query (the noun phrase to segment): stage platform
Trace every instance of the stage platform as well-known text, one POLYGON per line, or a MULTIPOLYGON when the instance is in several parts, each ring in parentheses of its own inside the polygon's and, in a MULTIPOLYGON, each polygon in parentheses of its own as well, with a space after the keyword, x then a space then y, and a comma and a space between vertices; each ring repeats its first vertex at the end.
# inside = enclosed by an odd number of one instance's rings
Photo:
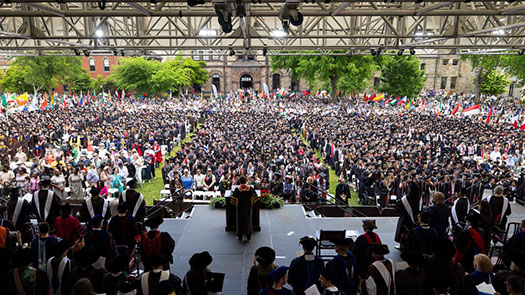
MULTIPOLYGON (((306 235, 315 236, 316 230, 355 230, 358 234, 362 233, 361 220, 366 218, 355 217, 345 218, 307 218, 301 205, 286 205, 282 208, 273 210, 261 210, 261 232, 253 233, 251 242, 244 244, 238 241, 233 233, 225 232, 225 210, 212 208, 206 205, 198 205, 193 208, 193 212, 190 219, 165 219, 160 230, 169 232, 176 242, 174 253, 174 262, 170 270, 182 279, 189 268, 188 259, 196 252, 209 251, 214 259, 210 267, 212 271, 226 273, 223 293, 227 295, 246 294, 246 287, 249 270, 252 265, 256 249, 262 246, 269 246, 275 249, 277 257, 275 263, 279 265, 289 265, 292 260, 302 248, 298 243, 300 238, 306 235)), ((398 217, 375 217, 378 227, 377 231, 384 243, 388 244, 391 252, 387 257, 399 262, 399 251, 393 248, 396 244, 393 240, 398 217)), ((520 205, 512 204, 513 213, 509 221, 521 221, 525 216, 525 208, 520 205)))

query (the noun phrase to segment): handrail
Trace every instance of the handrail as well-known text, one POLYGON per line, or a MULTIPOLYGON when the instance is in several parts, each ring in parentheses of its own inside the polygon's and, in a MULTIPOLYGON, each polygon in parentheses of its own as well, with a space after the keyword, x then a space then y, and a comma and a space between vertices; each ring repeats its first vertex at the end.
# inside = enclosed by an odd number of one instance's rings
MULTIPOLYGON (((490 177, 486 177, 482 179, 477 182, 466 188, 466 190, 470 189, 486 180, 487 179, 491 178, 490 177)), ((444 200, 443 202, 446 203, 452 199, 456 197, 453 196, 451 197, 450 197, 444 200)))
MULTIPOLYGON (((327 194, 325 195, 330 196, 334 199, 335 203, 334 204, 330 203, 325 199, 321 198, 322 201, 320 203, 321 205, 317 207, 313 210, 316 214, 320 214, 317 210, 324 208, 324 206, 329 204, 332 205, 336 205, 337 207, 350 215, 355 215, 354 212, 355 211, 359 213, 364 217, 368 217, 367 215, 360 211, 354 208, 350 210, 341 206, 345 205, 343 206, 349 206, 348 203, 345 203, 339 200, 334 196, 324 189, 320 189, 318 188, 316 189, 323 194, 327 194)), ((303 180, 304 181, 300 181, 304 184, 306 184, 310 187, 313 186, 313 185, 303 180)), ((313 191, 311 189, 307 188, 309 191, 313 191)))
MULTIPOLYGON (((153 216, 176 201, 180 199, 180 198, 188 193, 192 194, 194 193, 190 190, 186 189, 182 187, 169 195, 171 200, 169 200, 165 199, 154 205, 148 210, 146 210, 146 218, 151 218, 149 217, 153 216)), ((191 181, 191 185, 192 187, 195 182, 196 181, 191 181)))

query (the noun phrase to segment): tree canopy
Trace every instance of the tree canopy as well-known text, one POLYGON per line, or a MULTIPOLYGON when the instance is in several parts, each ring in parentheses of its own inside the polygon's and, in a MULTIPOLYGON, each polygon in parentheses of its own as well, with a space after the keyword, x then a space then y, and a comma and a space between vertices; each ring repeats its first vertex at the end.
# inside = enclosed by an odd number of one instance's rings
POLYGON ((81 67, 81 57, 71 56, 57 56, 49 55, 47 56, 26 56, 18 57, 10 62, 10 67, 0 83, 0 85, 4 91, 13 92, 18 92, 31 91, 35 92, 43 90, 50 92, 59 84, 63 84, 72 80, 79 83, 73 86, 83 88, 82 84, 86 83, 86 77, 87 71, 81 67))
POLYGON ((185 86, 200 86, 208 80, 209 73, 204 69, 205 63, 195 61, 190 58, 184 58, 178 57, 174 59, 162 62, 152 59, 148 59, 141 57, 122 59, 121 64, 116 67, 116 71, 112 73, 111 77, 119 89, 125 89, 134 90, 140 93, 161 93, 171 90, 175 91, 185 86))
POLYGON ((481 84, 481 93, 488 95, 494 95, 496 96, 504 93, 506 87, 510 84, 509 75, 505 74, 500 71, 491 71, 485 78, 481 84))
POLYGON ((329 83, 333 97, 337 90, 355 91, 359 91, 363 89, 368 85, 368 81, 376 68, 376 64, 372 56, 325 55, 313 55, 291 56, 284 55, 282 56, 271 56, 271 66, 273 70, 282 69, 289 70, 294 77, 306 79, 311 89, 313 85, 329 83))
POLYGON ((381 76, 378 90, 393 95, 415 97, 425 85, 426 78, 424 75, 424 70, 420 70, 420 65, 419 58, 412 56, 383 56, 380 63, 381 67, 381 76))

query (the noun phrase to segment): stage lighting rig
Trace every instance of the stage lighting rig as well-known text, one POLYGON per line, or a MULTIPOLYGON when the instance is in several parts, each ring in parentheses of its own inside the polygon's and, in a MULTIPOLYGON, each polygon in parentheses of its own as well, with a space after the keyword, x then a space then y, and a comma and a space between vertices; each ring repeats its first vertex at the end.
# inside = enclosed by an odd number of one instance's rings
POLYGON ((400 49, 397 54, 399 56, 403 55, 404 49, 400 49))
POLYGON ((229 33, 233 30, 232 23, 232 14, 229 9, 229 7, 226 1, 222 0, 214 0, 213 2, 213 6, 215 10, 218 17, 218 21, 224 33, 229 33))
POLYGON ((415 53, 415 49, 411 48, 410 51, 410 55, 414 55, 415 53))
POLYGON ((285 25, 285 21, 289 21, 292 25, 296 26, 300 26, 303 22, 304 18, 302 14, 298 10, 298 9, 300 5, 300 1, 298 0, 287 0, 286 2, 281 8, 279 15, 280 21, 281 19, 283 26, 283 30, 285 25))
POLYGON ((187 0, 187 4, 192 7, 197 5, 201 5, 205 4, 204 0, 187 0))

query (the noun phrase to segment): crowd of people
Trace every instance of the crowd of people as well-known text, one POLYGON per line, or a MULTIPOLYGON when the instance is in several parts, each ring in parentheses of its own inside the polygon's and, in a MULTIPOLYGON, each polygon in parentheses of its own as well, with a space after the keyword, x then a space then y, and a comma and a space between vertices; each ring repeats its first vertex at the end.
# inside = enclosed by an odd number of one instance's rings
MULTIPOLYGON (((85 290, 108 294, 123 294, 134 291, 143 294, 203 294, 214 291, 220 276, 206 269, 213 259, 207 252, 195 254, 189 261, 190 269, 183 280, 168 272, 175 243, 169 234, 158 231, 163 219, 157 216, 146 219, 146 198, 136 189, 144 182, 159 176, 172 192, 194 190, 225 192, 240 184, 267 191, 289 202, 318 203, 325 201, 330 184, 330 167, 338 178, 335 199, 345 205, 352 198, 350 187, 355 187, 360 203, 394 207, 400 215, 395 238, 406 266, 398 270, 394 262, 384 257, 390 251, 374 231, 375 223, 367 219, 363 226, 364 234, 355 240, 333 240, 338 256, 326 264, 312 253, 317 243, 307 236, 300 241, 305 254, 292 261, 289 267, 273 265, 275 252, 267 248, 259 249, 248 282, 248 294, 302 294, 313 284, 325 294, 477 294, 476 287, 481 282, 492 284, 500 294, 520 294, 525 276, 521 237, 525 224, 509 241, 505 233, 508 217, 511 213, 510 201, 522 198, 525 191, 523 168, 525 145, 522 134, 514 128, 508 115, 488 125, 482 115, 471 117, 444 113, 437 115, 431 107, 410 110, 388 103, 366 102, 353 98, 332 102, 320 99, 296 100, 209 101, 189 98, 170 100, 128 98, 109 104, 71 105, 32 113, 13 112, 1 118, 0 159, 0 183, 5 216, 0 225, 0 247, 3 251, 1 278, 11 287, 9 294, 90 294, 85 290), (489 251, 496 242, 503 243, 501 271, 493 274, 489 251), (177 143, 181 144, 176 156, 168 156, 177 143), (81 207, 77 215, 72 208, 76 203, 81 207), (190 132, 196 132, 190 140, 183 141, 190 132), (37 219, 38 227, 31 226, 30 219, 37 219), (155 168, 161 166, 161 175, 155 175, 155 168), (140 277, 136 271, 139 267, 145 271, 140 277)), ((513 104, 501 104, 507 114, 515 113, 513 104)))

